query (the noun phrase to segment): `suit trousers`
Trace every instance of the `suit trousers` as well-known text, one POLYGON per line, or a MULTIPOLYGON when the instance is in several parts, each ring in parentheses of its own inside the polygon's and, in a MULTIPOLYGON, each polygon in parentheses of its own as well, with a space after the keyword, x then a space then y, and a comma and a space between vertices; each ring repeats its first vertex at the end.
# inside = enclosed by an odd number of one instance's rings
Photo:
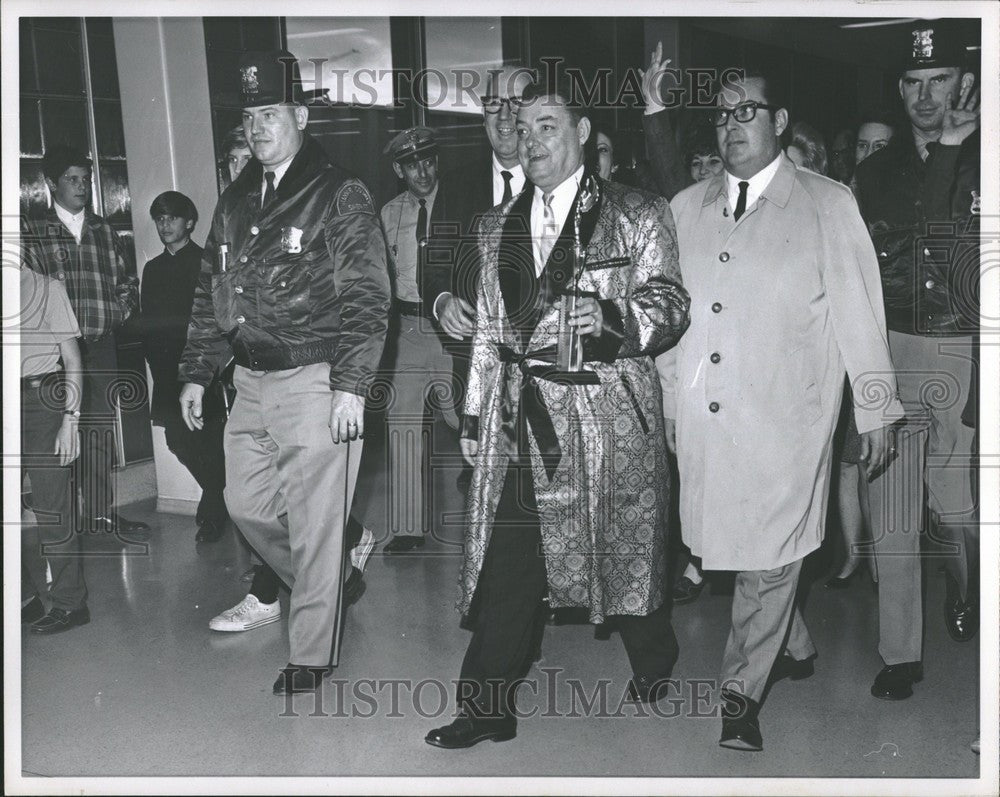
MULTIPOLYGON (((508 470, 497 510, 495 523, 474 599, 475 627, 461 668, 460 705, 471 698, 479 709, 488 714, 514 712, 514 683, 527 672, 539 625, 545 621, 542 600, 547 591, 546 564, 530 466, 511 466, 508 470)), ((669 677, 678 655, 678 645, 670 621, 668 603, 646 616, 615 616, 634 674, 655 680, 669 677)))
POLYGON ((907 414, 905 423, 896 433, 897 455, 881 475, 870 483, 869 499, 874 551, 879 576, 879 652, 887 665, 922 660, 923 623, 921 585, 922 567, 921 542, 929 528, 937 532, 933 547, 944 551, 946 557, 965 560, 965 534, 978 534, 977 515, 972 489, 974 469, 974 431, 962 424, 961 415, 966 403, 974 361, 971 337, 931 338, 889 331, 889 342, 902 402, 907 414), (925 504, 932 514, 931 523, 924 516, 925 504))
POLYGON ((224 440, 225 417, 217 414, 206 414, 203 429, 189 430, 179 412, 164 418, 163 425, 166 443, 169 449, 192 475, 202 489, 202 494, 195 517, 199 523, 208 520, 222 524, 229 518, 224 499, 225 475, 224 440))
POLYGON ((796 602, 796 595, 802 559, 782 567, 761 571, 742 571, 737 573, 732 608, 732 623, 723 658, 721 684, 759 702, 763 695, 773 665, 783 650, 797 660, 806 659, 817 653, 796 602))
POLYGON ((331 406, 330 365, 321 363, 292 369, 264 372, 237 367, 233 379, 238 392, 225 432, 226 485, 225 498, 232 518, 253 548, 291 590, 289 621, 290 662, 296 665, 326 667, 335 657, 334 643, 338 636, 345 528, 362 452, 362 441, 334 444, 329 426, 331 406))
POLYGON ((32 498, 31 502, 36 524, 22 527, 22 574, 29 592, 39 596, 46 608, 54 607, 69 611, 78 609, 86 604, 87 592, 84 580, 78 535, 74 532, 71 513, 72 499, 70 466, 61 466, 53 452, 56 438, 64 417, 53 401, 60 391, 50 386, 58 383, 59 377, 53 374, 40 388, 21 387, 21 444, 22 466, 31 481, 32 498), (46 585, 46 561, 51 569, 52 584, 46 585))
POLYGON ((427 318, 406 315, 401 317, 391 331, 377 382, 372 391, 377 403, 385 402, 384 435, 378 435, 380 450, 367 450, 362 489, 356 514, 366 527, 400 535, 419 536, 431 529, 435 521, 431 517, 433 474, 430 465, 432 429, 425 421, 425 406, 429 403, 433 410, 440 410, 453 428, 459 426, 450 397, 452 366, 451 357, 443 349, 439 338, 427 318))
POLYGON ((147 388, 144 374, 120 374, 118 370, 117 351, 114 335, 110 333, 95 341, 79 340, 84 378, 80 425, 80 455, 74 464, 75 488, 81 493, 82 517, 78 527, 85 531, 93 518, 109 518, 114 511, 113 471, 115 462, 116 392, 144 394, 147 388))

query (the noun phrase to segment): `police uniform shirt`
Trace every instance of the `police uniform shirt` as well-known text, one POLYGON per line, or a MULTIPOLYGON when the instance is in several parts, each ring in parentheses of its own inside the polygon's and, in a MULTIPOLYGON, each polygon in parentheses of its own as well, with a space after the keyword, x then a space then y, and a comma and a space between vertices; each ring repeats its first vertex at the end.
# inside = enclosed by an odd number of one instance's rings
MULTIPOLYGON (((416 225, 420 207, 418 199, 409 191, 405 191, 382 207, 381 215, 395 272, 395 298, 402 301, 420 302, 420 294, 417 282, 417 271, 418 253, 416 225)), ((434 201, 438 190, 437 184, 432 192, 424 198, 429 228, 434 201)))
POLYGON ((20 274, 21 310, 20 317, 20 353, 22 378, 44 375, 59 370, 60 344, 67 340, 80 337, 81 333, 64 285, 58 281, 44 276, 26 267, 21 267, 20 274))
POLYGON ((270 171, 274 172, 273 184, 275 192, 281 180, 294 159, 294 156, 281 164, 273 168, 263 167, 261 185, 261 190, 262 202, 266 191, 267 185, 266 174, 270 171))

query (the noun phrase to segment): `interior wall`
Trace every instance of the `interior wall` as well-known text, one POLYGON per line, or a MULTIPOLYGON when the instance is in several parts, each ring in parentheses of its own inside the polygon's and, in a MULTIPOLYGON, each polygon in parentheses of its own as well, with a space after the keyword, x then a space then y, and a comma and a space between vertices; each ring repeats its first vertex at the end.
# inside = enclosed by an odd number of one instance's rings
MULTIPOLYGON (((137 266, 141 280, 144 264, 164 250, 147 211, 155 197, 165 190, 177 190, 192 198, 201 217, 192 237, 199 245, 203 243, 218 196, 215 175, 215 164, 203 26, 201 18, 115 18, 114 25, 126 149, 129 165, 129 188, 131 192, 137 266)), ((167 448, 161 427, 152 428, 158 493, 158 510, 194 514, 201 491, 196 482, 167 448)))

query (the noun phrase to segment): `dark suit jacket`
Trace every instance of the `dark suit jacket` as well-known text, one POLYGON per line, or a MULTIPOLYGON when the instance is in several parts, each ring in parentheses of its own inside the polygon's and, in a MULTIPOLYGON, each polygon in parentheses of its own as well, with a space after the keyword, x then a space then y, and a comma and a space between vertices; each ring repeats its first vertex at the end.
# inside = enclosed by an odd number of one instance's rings
POLYGON ((430 241, 421 271, 421 295, 430 316, 434 301, 441 293, 450 292, 475 305, 477 296, 479 271, 478 253, 476 247, 476 228, 479 218, 492 208, 492 152, 487 152, 483 157, 442 174, 431 225, 430 241))

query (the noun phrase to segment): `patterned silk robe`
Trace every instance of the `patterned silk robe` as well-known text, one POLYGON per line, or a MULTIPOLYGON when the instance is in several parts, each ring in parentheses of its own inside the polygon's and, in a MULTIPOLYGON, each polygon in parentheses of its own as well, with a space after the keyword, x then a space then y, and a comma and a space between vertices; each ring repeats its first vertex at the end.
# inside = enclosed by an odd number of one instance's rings
POLYGON ((581 216, 580 239, 586 249, 578 290, 601 301, 604 328, 599 338, 585 336, 584 367, 597 373, 598 385, 565 385, 540 376, 553 361, 560 316, 558 296, 572 274, 574 221, 579 192, 540 279, 536 278, 530 235, 531 188, 484 216, 478 232, 482 274, 465 411, 467 427, 477 428, 479 451, 470 490, 460 611, 469 610, 494 526, 495 514, 512 451, 510 431, 523 408, 525 389, 536 390, 543 407, 528 408, 526 428, 552 607, 588 607, 592 623, 614 614, 646 615, 664 602, 669 481, 659 380, 651 356, 674 344, 688 325, 688 296, 681 284, 674 222, 666 199, 593 177, 599 188, 597 202, 581 216), (556 457, 542 457, 556 448, 556 457))

